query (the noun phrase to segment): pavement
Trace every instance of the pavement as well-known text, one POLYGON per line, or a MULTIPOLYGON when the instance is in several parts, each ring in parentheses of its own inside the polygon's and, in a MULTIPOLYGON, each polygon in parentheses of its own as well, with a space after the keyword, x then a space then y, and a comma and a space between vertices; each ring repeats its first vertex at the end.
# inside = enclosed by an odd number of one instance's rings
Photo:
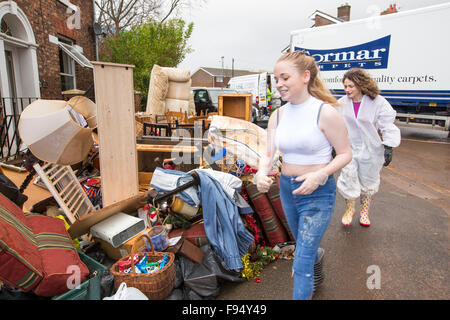
MULTIPOLYGON (((380 190, 372 202, 371 215, 371 226, 367 228, 359 226, 358 215, 354 217, 353 224, 349 227, 342 226, 340 220, 345 208, 344 199, 338 193, 334 213, 329 227, 323 238, 321 245, 325 250, 323 270, 325 275, 325 280, 315 293, 313 300, 446 300, 450 299, 449 280, 449 250, 450 180, 450 143, 447 132, 432 130, 419 126, 404 127, 400 125, 402 134, 402 144, 394 150, 393 162, 382 170, 380 190)), ((292 296, 293 279, 291 276, 292 260, 278 260, 265 267, 260 276, 260 284, 250 280, 242 283, 223 283, 218 300, 290 300, 292 296)))
MULTIPOLYGON (((345 208, 344 200, 338 193, 334 213, 329 227, 320 246, 325 249, 323 266, 325 280, 315 293, 313 300, 369 300, 396 299, 409 300, 450 299, 449 282, 449 245, 450 185, 450 140, 447 132, 429 129, 419 126, 401 127, 402 137, 402 144, 394 150, 393 162, 382 170, 380 191, 374 198, 371 210, 371 225, 368 229, 360 226, 356 214, 351 227, 342 227, 340 220, 345 208), (380 279, 379 283, 373 279, 380 279)), ((218 300, 290 300, 292 296, 293 279, 291 276, 292 260, 278 260, 265 267, 260 276, 260 282, 250 281, 239 283, 226 282, 222 284, 218 300)), ((48 191, 31 184, 26 191, 33 193, 33 201, 25 202, 24 209, 28 209, 33 203, 51 196, 48 191)), ((26 173, 17 173, 4 169, 5 173, 18 185, 22 183, 26 173)))

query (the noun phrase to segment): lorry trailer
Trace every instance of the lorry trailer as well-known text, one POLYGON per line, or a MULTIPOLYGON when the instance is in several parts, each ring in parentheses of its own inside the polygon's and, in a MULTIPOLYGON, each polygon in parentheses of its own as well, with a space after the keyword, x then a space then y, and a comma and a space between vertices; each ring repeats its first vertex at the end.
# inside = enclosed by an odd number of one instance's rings
POLYGON ((450 29, 450 2, 443 4, 412 10, 329 25, 298 30, 291 32, 290 50, 304 50, 306 54, 314 57, 321 71, 322 79, 337 98, 345 94, 342 82, 343 75, 350 68, 362 68, 367 70, 377 83, 383 96, 388 100, 397 112, 397 119, 401 121, 426 123, 449 130, 450 118, 450 60, 447 56, 450 51, 450 44, 447 33, 450 29))

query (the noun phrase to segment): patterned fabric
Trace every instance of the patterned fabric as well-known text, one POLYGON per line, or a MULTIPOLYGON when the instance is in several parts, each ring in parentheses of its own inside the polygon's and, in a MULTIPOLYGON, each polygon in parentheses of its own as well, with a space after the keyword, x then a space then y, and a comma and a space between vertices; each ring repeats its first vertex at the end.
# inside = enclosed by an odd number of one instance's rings
MULTIPOLYGON (((244 224, 248 230, 252 233, 254 237, 254 241, 249 248, 254 248, 256 249, 256 245, 259 244, 265 246, 266 245, 262 229, 261 228, 261 224, 257 215, 252 208, 253 213, 241 215, 241 219, 243 219, 244 224)), ((242 186, 240 193, 241 196, 250 206, 251 202, 247 192, 245 186, 242 186)), ((250 249, 249 252, 253 252, 250 249)))
POLYGON ((44 277, 39 284, 32 292, 40 296, 50 297, 60 295, 72 289, 67 285, 77 282, 80 284, 89 278, 89 270, 85 264, 81 261, 70 237, 65 228, 64 222, 60 219, 36 214, 30 214, 26 217, 29 226, 34 232, 42 262, 44 277))
POLYGON ((259 228, 258 223, 254 217, 253 214, 248 214, 241 216, 241 218, 245 219, 246 225, 245 223, 246 226, 254 236, 254 243, 252 243, 256 246, 257 244, 264 245, 262 246, 266 245, 262 234, 262 230, 259 228))
POLYGON ((288 225, 287 221, 282 205, 280 195, 280 189, 278 184, 274 183, 275 184, 272 184, 268 191, 267 195, 276 214, 280 220, 283 226, 289 237, 290 242, 291 241, 295 241, 295 239, 292 234, 288 225))
POLYGON ((260 218, 263 225, 264 230, 269 242, 272 247, 279 243, 283 243, 288 241, 288 236, 276 214, 273 208, 267 195, 260 193, 257 189, 256 185, 250 182, 246 182, 245 187, 249 197, 255 208, 256 212, 260 218))
POLYGON ((354 216, 355 212, 355 200, 351 200, 345 199, 346 205, 346 210, 343 216, 341 221, 344 226, 348 226, 351 224, 353 216, 354 216))
POLYGON ((12 287, 17 288, 27 292, 35 288, 41 280, 43 276, 43 269, 37 241, 32 231, 27 224, 25 216, 20 208, 2 194, 0 192, 0 280, 12 287))
POLYGON ((371 197, 364 194, 362 194, 360 200, 361 205, 360 218, 360 224, 364 226, 370 226, 369 214, 370 204, 372 199, 371 197))

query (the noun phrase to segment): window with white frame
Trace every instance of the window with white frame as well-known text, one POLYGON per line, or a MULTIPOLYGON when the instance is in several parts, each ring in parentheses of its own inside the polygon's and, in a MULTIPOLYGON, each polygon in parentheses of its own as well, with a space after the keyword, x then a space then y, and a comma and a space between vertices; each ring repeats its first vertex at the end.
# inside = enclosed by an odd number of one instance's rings
POLYGON ((9 36, 13 36, 12 35, 11 31, 8 25, 5 20, 6 19, 2 19, 1 22, 1 33, 3 33, 9 36))
MULTIPOLYGON (((60 67, 61 83, 61 87, 62 91, 64 91, 76 88, 75 67, 75 62, 73 58, 63 50, 59 45, 59 55, 60 67)), ((71 46, 73 45, 73 41, 65 37, 59 36, 58 39, 59 43, 67 44, 71 46)))

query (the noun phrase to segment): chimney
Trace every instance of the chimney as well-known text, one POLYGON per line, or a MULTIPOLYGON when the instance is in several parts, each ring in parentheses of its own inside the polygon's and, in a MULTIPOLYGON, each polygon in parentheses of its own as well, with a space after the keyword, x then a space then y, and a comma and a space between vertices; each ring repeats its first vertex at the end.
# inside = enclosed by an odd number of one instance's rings
POLYGON ((380 13, 380 15, 384 15, 398 12, 398 10, 396 6, 396 4, 391 4, 388 9, 385 10, 380 13))
POLYGON ((341 5, 341 6, 337 8, 338 15, 337 13, 338 18, 339 18, 345 21, 349 21, 350 19, 350 10, 351 6, 347 3, 345 5, 341 5))

